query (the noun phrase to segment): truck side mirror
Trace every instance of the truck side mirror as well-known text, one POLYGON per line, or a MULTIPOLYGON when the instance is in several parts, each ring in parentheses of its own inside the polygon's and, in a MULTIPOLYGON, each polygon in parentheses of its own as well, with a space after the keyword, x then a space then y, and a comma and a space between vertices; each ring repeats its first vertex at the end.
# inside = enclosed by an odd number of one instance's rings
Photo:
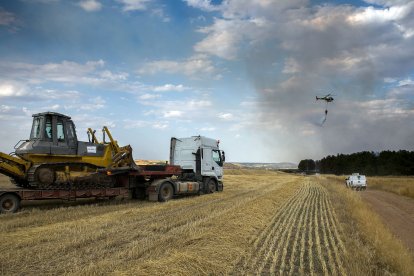
POLYGON ((222 151, 222 162, 225 162, 225 153, 226 152, 222 151))

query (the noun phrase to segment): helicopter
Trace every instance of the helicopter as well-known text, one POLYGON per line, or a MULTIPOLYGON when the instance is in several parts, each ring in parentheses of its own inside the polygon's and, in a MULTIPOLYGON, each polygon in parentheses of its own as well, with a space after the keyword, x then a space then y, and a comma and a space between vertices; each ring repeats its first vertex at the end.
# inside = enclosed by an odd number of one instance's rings
POLYGON ((316 96, 316 101, 320 100, 324 100, 326 102, 326 106, 323 119, 322 120, 320 124, 320 126, 323 126, 327 119, 328 109, 327 110, 328 103, 330 103, 334 101, 333 95, 331 94, 327 94, 326 96, 320 97, 316 96))
POLYGON ((333 99, 332 94, 328 94, 322 97, 320 97, 316 96, 316 100, 324 100, 328 103, 332 102, 333 100, 334 102, 334 97, 333 99))

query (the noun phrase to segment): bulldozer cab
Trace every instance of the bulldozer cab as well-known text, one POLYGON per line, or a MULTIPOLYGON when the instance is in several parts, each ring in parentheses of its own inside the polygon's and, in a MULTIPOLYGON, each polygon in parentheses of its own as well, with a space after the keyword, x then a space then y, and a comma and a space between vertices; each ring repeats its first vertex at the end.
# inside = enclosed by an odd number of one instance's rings
POLYGON ((34 114, 32 129, 30 137, 30 140, 40 140, 52 142, 55 144, 59 143, 72 142, 76 143, 77 139, 76 134, 74 129, 74 125, 70 117, 57 113, 48 112, 44 113, 34 114))
POLYGON ((30 139, 16 149, 16 154, 20 156, 23 154, 31 153, 44 154, 52 154, 75 155, 77 154, 77 143, 78 143, 74 124, 70 117, 59 113, 51 112, 44 112, 44 113, 33 114, 33 121, 30 139))

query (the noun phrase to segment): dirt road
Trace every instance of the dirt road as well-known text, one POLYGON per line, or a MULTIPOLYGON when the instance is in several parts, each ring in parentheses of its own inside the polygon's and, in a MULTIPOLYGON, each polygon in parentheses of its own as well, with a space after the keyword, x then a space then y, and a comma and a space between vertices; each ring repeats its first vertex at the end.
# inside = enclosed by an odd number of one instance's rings
POLYGON ((368 190, 361 193, 363 199, 371 205, 374 211, 378 213, 382 220, 394 234, 397 237, 414 253, 414 199, 397 195, 392 193, 378 190, 368 190))

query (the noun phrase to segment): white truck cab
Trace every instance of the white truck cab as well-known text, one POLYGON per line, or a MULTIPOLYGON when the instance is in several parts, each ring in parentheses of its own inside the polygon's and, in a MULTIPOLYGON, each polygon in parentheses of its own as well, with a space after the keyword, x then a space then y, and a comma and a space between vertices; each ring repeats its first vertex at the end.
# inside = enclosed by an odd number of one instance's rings
POLYGON ((170 165, 177 165, 181 167, 183 171, 182 180, 189 181, 198 181, 204 183, 205 189, 203 190, 208 190, 207 186, 212 186, 212 182, 214 180, 217 192, 223 189, 222 177, 223 179, 223 166, 225 159, 225 153, 219 149, 219 141, 214 139, 209 138, 202 136, 191 136, 193 137, 181 138, 171 138, 170 151, 170 165))
POLYGON ((346 186, 353 189, 360 190, 365 190, 367 186, 367 183, 365 175, 361 175, 358 173, 353 173, 353 174, 346 178, 346 186))

